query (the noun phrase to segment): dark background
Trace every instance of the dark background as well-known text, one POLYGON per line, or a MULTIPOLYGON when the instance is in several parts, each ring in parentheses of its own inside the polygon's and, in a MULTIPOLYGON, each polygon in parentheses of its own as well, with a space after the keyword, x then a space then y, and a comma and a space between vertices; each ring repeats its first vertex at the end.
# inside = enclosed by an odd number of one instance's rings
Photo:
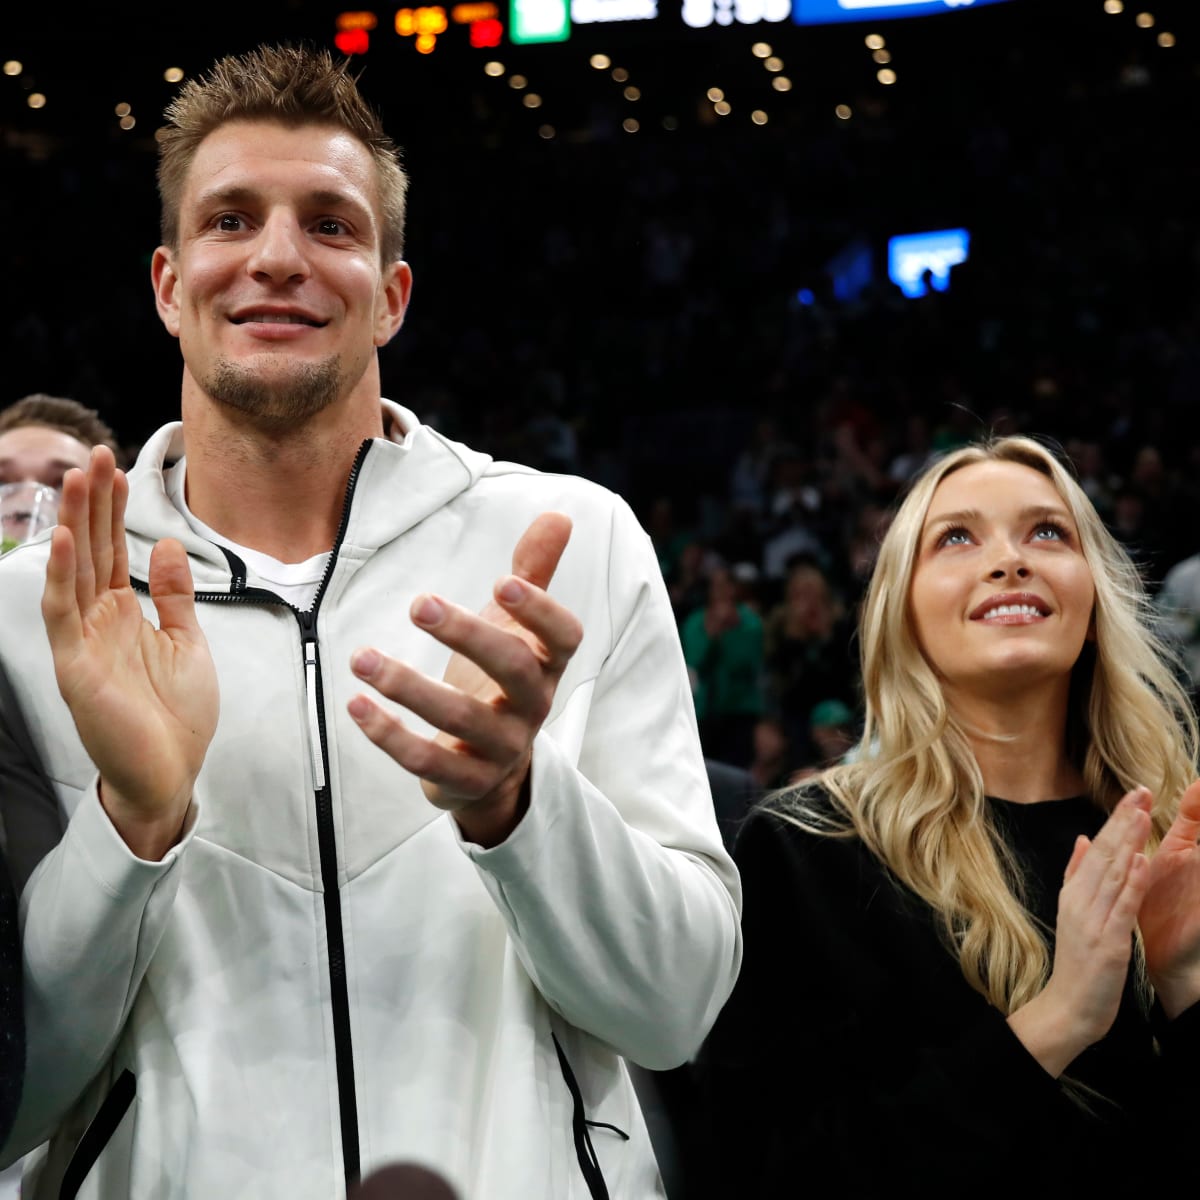
MULTIPOLYGON (((1171 564, 1194 552, 1200 458, 1196 101, 1200 78, 1200 11, 1186 0, 1144 0, 1110 16, 1100 0, 1016 0, 931 18, 813 28, 774 24, 672 30, 668 21, 579 28, 567 44, 476 50, 453 28, 428 57, 381 26, 358 66, 412 174, 408 255, 417 280, 408 322, 382 356, 385 392, 450 434, 500 456, 584 473, 625 493, 651 527, 681 620, 702 601, 713 564, 740 566, 742 598, 766 614, 784 587, 769 558, 776 538, 800 532, 847 614, 859 596, 881 514, 929 454, 992 430, 1034 432, 1062 442, 1110 525, 1144 565, 1153 590, 1171 564), (946 294, 908 301, 882 279, 851 305, 834 301, 823 265, 856 237, 881 250, 888 235, 950 226, 970 228, 973 252, 946 294), (863 38, 883 33, 899 80, 883 87, 863 38), (769 41, 794 87, 780 95, 750 46, 769 41), (642 90, 636 103, 588 58, 601 50, 642 90), (704 93, 722 87, 734 111, 720 118, 704 93), (525 93, 508 86, 512 72, 528 77, 525 93), (506 66, 497 79, 482 70, 493 58, 506 66), (523 107, 526 91, 544 97, 540 109, 523 107)), ((178 412, 180 358, 154 314, 147 269, 157 238, 153 129, 174 88, 161 78, 168 65, 199 73, 218 55, 276 39, 332 43, 336 5, 289 2, 219 6, 42 6, 2 23, 0 57, 25 63, 21 77, 0 76, 3 402, 37 390, 71 396, 99 409, 130 445, 178 412), (138 125, 123 133, 112 107, 129 102, 138 125), (48 96, 40 111, 24 104, 33 88, 48 96)))
MULTIPOLYGON (((806 28, 769 24, 670 32, 634 23, 580 29, 568 44, 474 50, 454 28, 428 57, 381 27, 363 60, 362 84, 402 146, 413 181, 408 255, 417 277, 411 320, 383 357, 388 393, 419 408, 449 409, 464 434, 505 436, 560 392, 561 411, 578 426, 586 457, 605 450, 645 456, 647 414, 705 411, 702 423, 810 406, 792 298, 850 238, 961 224, 972 229, 984 308, 1003 309, 1030 344, 1019 356, 982 367, 974 341, 946 340, 930 361, 909 362, 882 327, 844 347, 863 371, 881 367, 911 390, 945 387, 945 371, 967 376, 974 410, 1025 403, 1039 349, 1055 355, 1078 336, 1079 307, 1102 308, 1089 354, 1102 361, 1131 325, 1152 317, 1176 328, 1194 299, 1196 166, 1192 145, 1200 43, 1194 4, 1152 4, 1156 27, 1137 29, 1134 3, 1110 17, 1099 0, 1015 3, 881 25, 899 82, 882 88, 862 38, 875 24, 806 28), (649 258, 662 231, 692 242, 678 282, 656 286, 649 258), (493 57, 526 75, 545 103, 529 111, 518 93, 481 69, 493 57), (749 46, 768 40, 795 86, 780 96, 749 46), (644 93, 635 105, 587 56, 602 47, 644 93), (718 119, 703 92, 722 86, 735 110, 718 119), (629 113, 643 121, 637 135, 620 129, 629 113), (766 127, 749 123, 753 107, 769 111, 766 127), (1166 28, 1178 39, 1168 50, 1154 40, 1166 28), (850 122, 833 115, 838 102, 853 106, 850 122)), ((160 77, 168 64, 196 74, 218 54, 288 37, 331 43, 336 5, 286 2, 188 9, 136 3, 70 11, 52 4, 4 21, 0 54, 26 64, 22 78, 1 78, 5 390, 11 399, 33 389, 63 392, 100 407, 132 442, 175 412, 177 353, 154 320, 146 268, 157 237, 153 129, 173 88, 160 77), (138 127, 120 132, 112 106, 131 102, 138 127), (23 103, 30 86, 49 98, 36 113, 23 103)), ((1142 420, 1170 400, 1162 393, 1138 397, 1142 420)), ((1046 411, 1061 433, 1080 417, 1046 411)), ((728 454, 733 442, 723 425, 711 444, 728 454)), ((691 456, 702 430, 678 428, 691 456)))

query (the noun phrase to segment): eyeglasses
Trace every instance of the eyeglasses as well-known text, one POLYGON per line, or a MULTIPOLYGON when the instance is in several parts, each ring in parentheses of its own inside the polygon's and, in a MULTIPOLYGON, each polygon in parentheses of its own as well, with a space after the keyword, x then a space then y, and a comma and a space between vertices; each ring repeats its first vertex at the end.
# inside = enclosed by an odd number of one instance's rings
POLYGON ((4 553, 29 540, 56 524, 61 494, 57 489, 32 481, 20 481, 0 485, 0 553, 4 553))

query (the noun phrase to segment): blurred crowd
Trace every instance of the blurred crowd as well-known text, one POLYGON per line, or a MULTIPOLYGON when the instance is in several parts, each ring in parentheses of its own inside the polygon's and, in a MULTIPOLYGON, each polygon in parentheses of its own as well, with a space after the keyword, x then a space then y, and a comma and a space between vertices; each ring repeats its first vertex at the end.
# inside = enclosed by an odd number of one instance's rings
MULTIPOLYGON (((854 616, 891 503, 928 457, 987 433, 1026 432, 1057 441, 1115 533, 1142 566, 1200 680, 1200 564, 1164 583, 1171 568, 1200 550, 1193 532, 1200 466, 1200 306, 1196 283, 1200 246, 1192 211, 1198 171, 1186 119, 1195 80, 1185 58, 1025 39, 989 46, 987 54, 881 100, 877 89, 854 96, 850 121, 798 105, 759 130, 705 118, 632 138, 599 110, 572 137, 477 140, 423 112, 406 144, 413 181, 408 252, 417 280, 408 324, 383 355, 384 391, 441 430, 501 457, 590 476, 629 497, 655 542, 689 662, 706 752, 772 786, 839 756, 856 735, 859 706, 854 616), (946 291, 910 300, 887 280, 882 254, 887 235, 955 225, 971 230, 971 252, 946 291), (838 298, 824 266, 855 240, 874 250, 875 276, 853 299, 838 298)), ((10 398, 40 390, 75 397, 109 421, 129 448, 175 410, 178 352, 158 327, 145 277, 154 218, 151 152, 116 143, 41 157, 4 147, 6 217, 36 210, 53 237, 10 242, 0 328, 10 398)), ((498 101, 481 92, 470 101, 477 114, 498 101)))

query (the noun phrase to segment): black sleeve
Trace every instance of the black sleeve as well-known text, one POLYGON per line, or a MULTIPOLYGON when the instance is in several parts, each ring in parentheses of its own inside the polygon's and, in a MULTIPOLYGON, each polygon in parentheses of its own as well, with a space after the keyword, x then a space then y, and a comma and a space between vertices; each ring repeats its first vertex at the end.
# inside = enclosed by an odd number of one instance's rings
POLYGON ((1190 1123, 1198 1105, 1200 1082, 1197 1077, 1200 1064, 1200 1002, 1193 1004, 1172 1020, 1168 1020, 1157 1001, 1152 1014, 1154 1030, 1161 1049, 1161 1084, 1165 1094, 1157 1120, 1159 1136, 1178 1125, 1180 1137, 1186 1135, 1189 1144, 1194 1137, 1194 1127, 1190 1123))
POLYGON ((37 864, 60 840, 65 829, 65 821, 56 795, 42 768, 25 721, 4 668, 0 664, 0 821, 3 827, 3 843, 14 888, 19 896, 37 864))
POLYGON ((10 881, 4 855, 0 851, 0 1147, 8 1136, 20 1097, 25 1061, 25 1048, 21 985, 21 953, 15 896, 10 881))
POLYGON ((1047 1185, 1063 1164, 1043 1161, 1047 1147, 1065 1149, 1089 1120, 1018 1041, 1002 1015, 967 985, 924 905, 898 887, 858 841, 809 835, 772 814, 759 812, 749 820, 735 850, 744 888, 742 974, 697 1063, 706 1116, 708 1161, 694 1194, 749 1198, 793 1196, 807 1174, 834 1176, 841 1195, 892 1196, 908 1180, 925 1196, 977 1194, 1019 1163, 1014 1179, 1028 1191, 1031 1166, 1047 1185))

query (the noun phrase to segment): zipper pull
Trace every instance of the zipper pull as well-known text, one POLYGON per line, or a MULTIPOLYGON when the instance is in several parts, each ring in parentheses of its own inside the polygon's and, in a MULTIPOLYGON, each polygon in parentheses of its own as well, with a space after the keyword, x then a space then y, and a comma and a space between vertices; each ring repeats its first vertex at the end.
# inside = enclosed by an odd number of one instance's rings
POLYGON ((308 719, 308 735, 314 792, 321 792, 326 786, 320 731, 321 725, 318 701, 318 658, 314 624, 310 613, 305 613, 300 616, 304 634, 303 643, 305 670, 305 684, 308 719))

